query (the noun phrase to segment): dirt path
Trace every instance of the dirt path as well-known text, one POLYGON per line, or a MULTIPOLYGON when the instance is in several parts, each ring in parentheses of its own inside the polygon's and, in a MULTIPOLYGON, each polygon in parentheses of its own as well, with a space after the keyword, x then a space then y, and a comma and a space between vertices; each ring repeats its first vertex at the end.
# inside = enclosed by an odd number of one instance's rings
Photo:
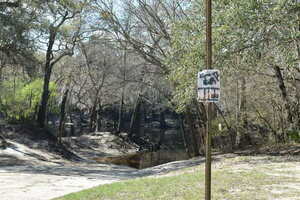
POLYGON ((135 177, 134 172, 137 170, 126 167, 117 166, 92 163, 76 163, 65 160, 55 154, 39 149, 30 148, 29 146, 18 143, 16 142, 10 141, 10 146, 5 149, 0 149, 0 200, 46 200, 66 194, 99 185, 121 180, 135 177))
POLYGON ((0 194, 1 200, 47 200, 67 194, 103 184, 111 183, 117 181, 152 175, 164 174, 174 170, 180 169, 189 166, 194 166, 199 164, 199 159, 193 159, 189 161, 180 161, 167 164, 152 168, 140 170, 122 166, 89 163, 81 164, 48 165, 13 166, 0 167, 0 194))
POLYGON ((47 165, 41 166, 36 165, 34 166, 18 166, 0 167, 0 194, 1 200, 46 200, 66 194, 99 185, 136 177, 135 172, 138 170, 123 167, 95 164, 74 164, 76 165, 52 166, 47 165))
POLYGON ((104 164, 100 164, 93 162, 78 162, 76 163, 67 161, 56 155, 49 152, 31 148, 25 145, 10 141, 11 145, 6 150, 0 150, 0 200, 47 200, 70 193, 93 187, 98 185, 110 183, 117 181, 157 174, 164 173, 191 165, 192 166, 200 163, 196 160, 181 162, 176 162, 172 164, 167 164, 160 167, 156 167, 143 170, 139 170, 123 166, 104 164))

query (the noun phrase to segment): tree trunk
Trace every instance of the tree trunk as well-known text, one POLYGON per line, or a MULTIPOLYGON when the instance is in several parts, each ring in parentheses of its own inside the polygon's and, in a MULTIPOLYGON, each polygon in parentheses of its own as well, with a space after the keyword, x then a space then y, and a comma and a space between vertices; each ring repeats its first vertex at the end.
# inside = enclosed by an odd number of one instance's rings
POLYGON ((291 125, 293 122, 293 113, 290 105, 291 105, 287 94, 287 90, 284 81, 283 76, 281 72, 281 70, 279 66, 273 66, 273 68, 275 71, 275 75, 277 79, 279 89, 280 89, 282 99, 284 103, 285 108, 287 112, 287 120, 291 125))
POLYGON ((8 145, 7 141, 5 140, 4 135, 3 137, 1 131, 0 133, 0 149, 6 149, 6 148, 8 145))
MULTIPOLYGON (((281 72, 281 70, 279 66, 273 66, 274 72, 275 70, 275 75, 277 79, 278 86, 280 90, 282 99, 284 103, 284 105, 287 115, 288 128, 292 127, 293 125, 293 111, 291 105, 291 103, 288 97, 287 90, 284 81, 283 76, 281 72)), ((283 141, 283 142, 287 139, 286 137, 286 133, 285 129, 284 129, 281 134, 281 138, 283 141)))
POLYGON ((98 106, 98 110, 96 112, 96 131, 99 132, 101 131, 102 123, 101 117, 102 109, 102 108, 100 104, 98 106))
POLYGON ((69 91, 69 89, 67 89, 64 93, 62 100, 60 112, 60 117, 59 130, 58 141, 61 145, 62 141, 62 136, 64 135, 64 131, 65 113, 66 115, 65 110, 66 104, 69 91))
POLYGON ((185 150, 189 158, 193 157, 191 155, 191 151, 189 147, 190 145, 188 144, 188 140, 185 129, 184 124, 184 117, 183 115, 179 115, 179 120, 181 132, 182 135, 183 143, 185 150))
POLYGON ((83 130, 84 116, 85 112, 81 110, 80 111, 80 115, 79 113, 80 117, 80 124, 79 122, 80 126, 79 124, 80 128, 79 127, 80 131, 79 129, 80 136, 82 134, 83 130))
POLYGON ((124 102, 125 88, 126 74, 127 58, 127 46, 125 46, 123 58, 123 80, 124 84, 122 88, 122 92, 121 97, 119 111, 118 122, 117 133, 120 133, 122 131, 123 127, 123 112, 124 102))
POLYGON ((71 125, 69 126, 71 126, 70 129, 70 136, 75 136, 75 127, 72 115, 71 111, 69 114, 69 116, 71 125))
POLYGON ((199 150, 200 150, 198 142, 197 131, 195 129, 195 121, 194 117, 189 109, 187 109, 186 113, 185 117, 186 115, 186 120, 188 124, 191 138, 191 143, 193 151, 192 154, 193 158, 195 156, 199 156, 200 154, 199 150))
MULTIPOLYGON (((0 59, 0 88, 2 88, 2 79, 3 73, 4 65, 0 59)), ((0 97, 0 106, 2 103, 2 101, 0 97)))
POLYGON ((248 123, 247 106, 246 87, 246 80, 244 76, 242 76, 241 79, 241 86, 240 105, 240 113, 241 127, 242 129, 240 133, 240 140, 238 146, 240 147, 244 145, 251 145, 252 143, 251 139, 248 132, 248 123))
POLYGON ((37 121, 40 127, 44 127, 45 125, 47 109, 47 106, 49 98, 49 94, 50 94, 49 90, 49 86, 52 70, 52 66, 51 66, 47 64, 46 67, 46 71, 44 77, 44 82, 43 89, 40 106, 39 107, 38 117, 37 121))
POLYGON ((53 59, 53 51, 52 51, 56 36, 57 32, 57 30, 52 27, 50 29, 50 33, 47 50, 46 55, 45 69, 43 86, 43 90, 41 98, 41 100, 39 108, 38 117, 37 121, 40 127, 44 127, 45 125, 46 116, 48 99, 49 99, 49 85, 51 77, 53 65, 51 62, 53 59))
POLYGON ((4 66, 2 64, 0 60, 0 87, 2 83, 2 78, 3 70, 4 66))
MULTIPOLYGON (((297 117, 296 121, 297 119, 296 127, 299 131, 300 127, 300 82, 296 80, 295 81, 296 92, 297 106, 297 111, 296 115, 297 117)), ((296 43, 297 54, 298 56, 298 60, 300 60, 300 39, 298 39, 300 38, 296 39, 295 43, 296 43)), ((298 31, 296 28, 296 31, 300 32, 300 12, 298 12, 298 31)), ((298 63, 298 68, 296 67, 297 70, 299 75, 300 71, 300 63, 298 63)))
POLYGON ((238 147, 240 143, 241 139, 242 135, 241 137, 240 124, 240 99, 239 84, 239 80, 237 77, 236 82, 236 111, 235 116, 236 114, 235 118, 236 122, 236 135, 235 146, 238 147))
POLYGON ((129 137, 133 138, 132 137, 134 136, 139 137, 140 133, 140 128, 141 116, 140 112, 141 102, 140 95, 138 95, 138 97, 136 101, 135 107, 131 118, 130 128, 129 137))
POLYGON ((95 127, 97 115, 97 103, 94 103, 94 104, 90 112, 90 118, 89 127, 89 131, 91 132, 95 131, 95 127))
MULTIPOLYGON (((274 130, 278 130, 278 121, 276 115, 276 111, 277 111, 274 104, 272 105, 273 115, 273 121, 272 125, 274 128, 273 127, 274 130)), ((274 134, 269 136, 271 137, 275 138, 273 139, 275 140, 277 133, 276 134, 272 133, 274 134)))
POLYGON ((5 149, 7 149, 5 148, 9 145, 8 144, 4 136, 3 135, 1 124, 0 125, 0 148, 5 149))
POLYGON ((160 136, 158 144, 158 150, 162 149, 161 148, 161 145, 164 143, 165 139, 165 133, 166 127, 165 116, 164 111, 161 110, 160 115, 160 136))
POLYGON ((125 87, 124 89, 123 87, 122 92, 120 103, 118 117, 118 122, 117 133, 120 133, 122 131, 123 127, 123 115, 124 99, 124 93, 125 87))

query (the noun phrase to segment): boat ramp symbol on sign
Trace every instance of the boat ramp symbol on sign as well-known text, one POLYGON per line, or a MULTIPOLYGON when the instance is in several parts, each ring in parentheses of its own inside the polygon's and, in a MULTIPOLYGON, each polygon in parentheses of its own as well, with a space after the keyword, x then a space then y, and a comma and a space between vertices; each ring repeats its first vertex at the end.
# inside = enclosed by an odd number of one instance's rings
POLYGON ((200 72, 198 72, 198 100, 201 102, 218 102, 220 97, 220 74, 219 70, 216 70, 212 69, 210 70, 204 70, 200 72))

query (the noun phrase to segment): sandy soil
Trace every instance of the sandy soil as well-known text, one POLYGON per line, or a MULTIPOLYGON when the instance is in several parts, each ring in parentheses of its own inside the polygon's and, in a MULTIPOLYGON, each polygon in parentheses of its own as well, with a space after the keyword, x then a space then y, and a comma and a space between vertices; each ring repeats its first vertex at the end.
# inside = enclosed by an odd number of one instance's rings
MULTIPOLYGON (((12 141, 8 141, 11 143, 10 147, 4 150, 0 150, 0 200, 47 200, 67 194, 100 185, 133 178, 148 176, 155 176, 155 177, 176 175, 184 172, 176 170, 198 165, 204 163, 204 158, 196 158, 189 160, 173 162, 150 168, 139 170, 124 166, 120 166, 105 164, 99 164, 86 159, 85 162, 72 162, 64 160, 58 155, 36 149, 12 141)), ((300 190, 300 156, 250 156, 245 159, 236 154, 225 154, 221 155, 214 155, 214 159, 213 169, 220 168, 226 165, 232 166, 232 169, 236 171, 242 171, 254 168, 262 171, 273 176, 284 176, 293 177, 296 181, 283 185, 271 185, 266 189, 273 193, 285 193, 289 188, 295 190, 300 190)))
MULTIPOLYGON (((79 138, 77 142, 85 142, 90 149, 89 151, 82 150, 76 153, 84 159, 84 162, 73 162, 63 159, 61 155, 49 152, 46 148, 49 146, 45 140, 45 145, 40 142, 34 142, 25 137, 17 140, 7 140, 10 144, 8 148, 4 149, 0 149, 0 200, 46 200, 66 194, 99 185, 121 180, 137 177, 135 173, 137 170, 122 166, 98 164, 93 161, 89 160, 88 156, 97 156, 105 153, 109 155, 120 154, 120 152, 112 148, 108 151, 109 147, 97 144, 92 145, 91 142, 96 143, 98 138, 91 140, 79 138), (103 151, 97 151, 97 147, 103 151)), ((109 141, 105 141, 107 145, 111 139, 107 137, 109 141)), ((80 149, 75 144, 74 148, 80 149)))
POLYGON ((125 166, 121 166, 106 164, 99 164, 87 159, 83 162, 72 162, 64 160, 61 157, 54 154, 36 149, 11 141, 10 140, 11 146, 4 150, 0 150, 0 200, 47 200, 67 194, 100 185, 128 179, 146 176, 165 174, 171 171, 183 168, 189 166, 194 166, 199 164, 199 160, 195 159, 187 161, 179 161, 155 167, 142 170, 133 169, 125 166))
MULTIPOLYGON (((172 162, 158 166, 141 170, 133 169, 128 167, 112 165, 91 163, 73 163, 55 164, 51 163, 45 164, 40 164, 12 166, 4 166, 0 167, 0 192, 1 200, 47 200, 73 192, 79 191, 88 188, 103 184, 111 183, 117 181, 147 176, 152 176, 159 177, 176 175, 196 169, 194 168, 178 171, 177 170, 185 168, 204 164, 204 158, 195 158, 190 160, 172 162)), ((214 156, 213 170, 227 166, 232 166, 232 170, 237 171, 244 171, 255 168, 255 169, 272 176, 277 176, 292 177, 295 182, 288 182, 281 185, 269 185, 266 189, 271 193, 275 193, 279 194, 288 192, 290 190, 300 190, 300 157, 278 156, 274 157, 266 156, 251 156, 244 160, 239 156, 232 154, 226 154, 224 155, 214 156)))
POLYGON ((16 166, 0 167, 0 194, 1 200, 47 200, 52 198, 61 196, 65 194, 78 191, 84 189, 103 184, 112 183, 112 182, 136 177, 135 170, 124 167, 104 165, 94 164, 75 164, 71 166, 69 164, 60 166, 46 165, 16 166))
POLYGON ((165 174, 172 171, 184 168, 188 166, 194 166, 200 164, 198 159, 187 161, 180 161, 142 170, 133 169, 128 167, 112 165, 88 163, 75 164, 53 165, 39 165, 41 164, 30 165, 12 166, 0 167, 0 192, 1 200, 47 200, 70 193, 93 187, 98 185, 110 183, 117 181, 135 178, 139 177, 155 175, 155 176, 165 174))

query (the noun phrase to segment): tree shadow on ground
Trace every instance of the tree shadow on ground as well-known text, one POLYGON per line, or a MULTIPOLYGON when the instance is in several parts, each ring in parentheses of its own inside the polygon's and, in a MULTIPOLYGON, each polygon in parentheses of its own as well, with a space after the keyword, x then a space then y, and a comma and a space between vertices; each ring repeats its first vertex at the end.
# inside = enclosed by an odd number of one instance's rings
POLYGON ((25 161, 21 160, 17 157, 12 155, 1 155, 0 158, 0 168, 6 166, 20 165, 24 165, 25 163, 25 161))
MULTIPOLYGON (((195 159, 173 162, 153 167, 139 170, 137 169, 131 168, 124 166, 111 165, 107 164, 84 163, 80 163, 72 165, 61 165, 57 166, 41 165, 32 165, 12 166, 0 167, 0 174, 5 172, 14 173, 38 174, 58 176, 86 177, 92 179, 118 180, 128 179, 142 177, 154 175, 160 175, 186 168, 193 167, 205 162, 205 158, 197 158, 195 159)), ((216 158, 213 162, 217 162, 221 159, 216 158)))

